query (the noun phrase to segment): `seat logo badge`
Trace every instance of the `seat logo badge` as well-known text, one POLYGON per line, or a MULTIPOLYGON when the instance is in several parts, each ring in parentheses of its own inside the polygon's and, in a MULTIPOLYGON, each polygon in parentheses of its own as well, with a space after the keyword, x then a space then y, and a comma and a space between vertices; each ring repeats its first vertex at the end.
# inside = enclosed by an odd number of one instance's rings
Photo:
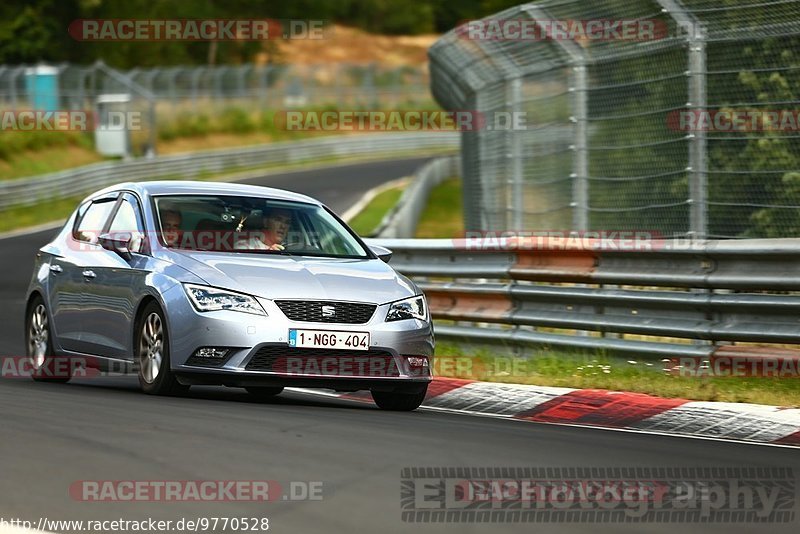
POLYGON ((336 316, 336 312, 334 307, 326 305, 321 307, 322 315, 323 317, 327 318, 331 318, 336 316))

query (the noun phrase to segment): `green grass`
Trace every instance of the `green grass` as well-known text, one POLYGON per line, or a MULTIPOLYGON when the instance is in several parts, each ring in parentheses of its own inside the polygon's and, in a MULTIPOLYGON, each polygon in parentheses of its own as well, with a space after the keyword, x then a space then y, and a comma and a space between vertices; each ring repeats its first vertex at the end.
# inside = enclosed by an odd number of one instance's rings
POLYGON ((452 178, 445 181, 431 191, 427 205, 421 216, 416 232, 416 238, 447 238, 463 236, 463 213, 461 180, 457 178, 452 178))
MULTIPOLYGON (((218 111, 200 112, 189 110, 180 111, 158 125, 158 137, 162 140, 173 140, 179 138, 203 137, 215 133, 244 134, 258 132, 268 134, 275 140, 296 139, 316 136, 340 134, 344 131, 330 130, 301 130, 287 129, 285 110, 267 109, 260 111, 251 111, 241 107, 230 106, 218 111)), ((297 110, 304 113, 334 111, 338 109, 333 105, 311 106, 297 110)), ((403 106, 393 108, 397 111, 403 111, 403 106)))
POLYGON ((402 186, 389 189, 380 193, 360 212, 347 224, 357 233, 362 236, 370 236, 377 228, 384 217, 398 202, 405 187, 402 186))
POLYGON ((493 382, 637 392, 663 397, 705 401, 742 402, 783 406, 800 407, 800 379, 796 378, 684 377, 666 374, 660 362, 637 361, 632 364, 625 360, 598 353, 540 350, 526 358, 498 356, 492 349, 480 348, 476 350, 465 349, 457 344, 438 342, 434 367, 437 376, 479 380, 493 382))
MULTIPOLYGON (((256 110, 248 108, 246 104, 230 105, 220 108, 210 105, 198 111, 191 109, 175 109, 171 104, 161 102, 158 111, 157 142, 156 151, 163 145, 178 145, 181 152, 197 150, 194 145, 204 148, 216 140, 214 136, 240 136, 246 140, 259 139, 259 143, 272 141, 295 140, 348 133, 339 131, 295 131, 286 129, 281 110, 272 109, 256 110)), ((0 137, 0 179, 10 179, 54 172, 103 160, 94 150, 94 135, 90 132, 66 131, 21 131, 3 133, 0 137)), ((135 156, 141 156, 141 145, 147 141, 147 131, 132 132, 132 145, 135 156)), ((399 111, 410 109, 439 109, 435 103, 427 106, 407 102, 393 106, 399 111)), ((331 104, 302 107, 303 112, 336 111, 336 106, 331 104)))
POLYGON ((45 201, 34 205, 13 207, 0 211, 0 232, 4 232, 20 228, 42 224, 66 219, 78 205, 83 196, 79 197, 73 197, 55 200, 45 201))
POLYGON ((0 162, 0 180, 9 180, 34 176, 55 172, 100 162, 106 159, 92 150, 75 147, 52 146, 35 151, 26 151, 18 153, 6 160, 0 162))
POLYGON ((11 161, 18 153, 29 151, 38 151, 52 147, 63 147, 76 146, 90 149, 93 145, 93 138, 85 132, 32 130, 33 131, 14 131, 4 132, 0 138, 0 160, 11 161))

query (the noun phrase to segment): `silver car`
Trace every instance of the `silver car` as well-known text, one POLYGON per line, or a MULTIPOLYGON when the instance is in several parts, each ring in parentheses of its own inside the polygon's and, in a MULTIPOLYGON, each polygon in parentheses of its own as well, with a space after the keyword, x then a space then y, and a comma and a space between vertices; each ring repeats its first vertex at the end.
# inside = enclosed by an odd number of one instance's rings
POLYGON ((334 389, 340 391, 369 390, 379 408, 394 410, 414 410, 422 403, 431 377, 434 338, 428 306, 421 289, 387 265, 391 251, 366 244, 328 208, 310 197, 286 191, 249 185, 166 181, 120 184, 95 193, 81 203, 54 240, 39 250, 27 296, 25 332, 27 350, 34 379, 66 382, 80 369, 136 372, 142 389, 149 394, 178 394, 197 384, 242 387, 257 398, 278 395, 285 386, 334 389))

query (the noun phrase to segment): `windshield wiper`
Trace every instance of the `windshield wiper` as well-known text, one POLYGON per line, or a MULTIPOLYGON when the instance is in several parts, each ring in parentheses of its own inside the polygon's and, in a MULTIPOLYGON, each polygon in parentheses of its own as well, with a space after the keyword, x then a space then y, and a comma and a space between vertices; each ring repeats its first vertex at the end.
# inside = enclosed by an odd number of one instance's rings
POLYGON ((255 253, 260 254, 274 255, 295 256, 300 255, 293 252, 285 250, 258 249, 239 249, 235 252, 255 253))

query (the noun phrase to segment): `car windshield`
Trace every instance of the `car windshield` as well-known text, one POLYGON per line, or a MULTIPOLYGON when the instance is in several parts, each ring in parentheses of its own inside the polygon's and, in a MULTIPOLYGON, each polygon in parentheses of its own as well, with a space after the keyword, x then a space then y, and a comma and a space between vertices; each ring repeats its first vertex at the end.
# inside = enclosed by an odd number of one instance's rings
POLYGON ((159 242, 164 246, 175 249, 270 254, 300 255, 355 258, 365 258, 370 256, 352 232, 323 207, 307 203, 246 196, 198 195, 166 195, 155 197, 154 201, 159 227, 159 242))

